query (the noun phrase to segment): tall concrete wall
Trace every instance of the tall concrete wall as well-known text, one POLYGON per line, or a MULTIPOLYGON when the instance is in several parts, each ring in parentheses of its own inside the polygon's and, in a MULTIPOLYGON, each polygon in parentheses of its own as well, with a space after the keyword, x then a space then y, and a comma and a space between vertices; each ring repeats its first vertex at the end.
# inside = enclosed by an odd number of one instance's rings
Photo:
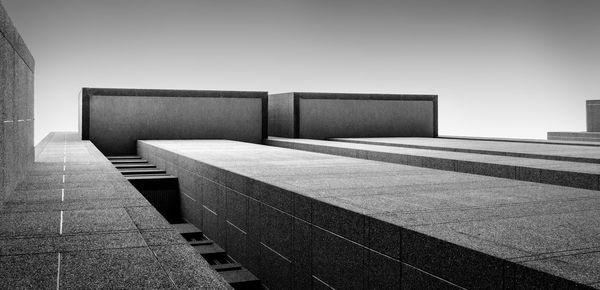
POLYGON ((365 94, 311 93, 295 93, 269 95, 269 135, 278 137, 324 139, 328 138, 357 137, 437 137, 437 95, 399 95, 365 94))
POLYGON ((587 132, 600 132, 600 100, 587 100, 586 102, 587 132))
POLYGON ((83 140, 91 140, 104 155, 128 155, 136 153, 136 140, 177 139, 227 139, 255 143, 261 143, 267 132, 267 92, 199 91, 159 90, 108 89, 83 88, 80 98, 80 132, 83 140))
POLYGON ((34 142, 33 135, 34 113, 33 109, 34 99, 34 60, 23 40, 13 25, 4 8, 0 2, 0 129, 0 205, 8 195, 9 196, 18 182, 22 180, 25 172, 34 160, 34 142))

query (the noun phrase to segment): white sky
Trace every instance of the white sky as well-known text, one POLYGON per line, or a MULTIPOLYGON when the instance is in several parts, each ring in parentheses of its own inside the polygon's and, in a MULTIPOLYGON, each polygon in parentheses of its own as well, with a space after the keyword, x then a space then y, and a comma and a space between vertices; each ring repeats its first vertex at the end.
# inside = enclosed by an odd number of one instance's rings
POLYGON ((585 131, 585 99, 600 99, 600 0, 374 0, 370 1, 338 0, 1 0, 36 59, 35 134, 36 143, 51 131, 77 131, 77 95, 81 87, 116 87, 235 90, 265 90, 270 92, 311 91, 386 93, 422 93, 439 95, 439 134, 451 135, 544 138, 547 131, 585 131))

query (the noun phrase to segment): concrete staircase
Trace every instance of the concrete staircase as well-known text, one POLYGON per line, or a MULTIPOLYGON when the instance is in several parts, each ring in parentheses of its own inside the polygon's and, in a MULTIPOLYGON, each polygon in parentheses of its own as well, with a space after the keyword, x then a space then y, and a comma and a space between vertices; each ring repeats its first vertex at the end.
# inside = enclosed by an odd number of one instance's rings
POLYGON ((206 236, 202 231, 192 224, 185 221, 181 218, 179 206, 179 191, 178 178, 169 174, 138 156, 111 156, 107 158, 126 178, 175 228, 181 235, 211 266, 217 272, 236 290, 264 289, 259 279, 231 257, 217 244, 206 236))

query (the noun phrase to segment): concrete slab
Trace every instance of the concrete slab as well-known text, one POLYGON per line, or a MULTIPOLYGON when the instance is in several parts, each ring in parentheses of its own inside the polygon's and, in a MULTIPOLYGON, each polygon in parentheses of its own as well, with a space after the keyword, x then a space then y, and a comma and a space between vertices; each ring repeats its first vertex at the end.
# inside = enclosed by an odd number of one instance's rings
MULTIPOLYGON (((145 159, 162 158, 172 167, 195 172, 189 177, 210 181, 213 185, 196 192, 195 203, 205 208, 202 229, 211 232, 227 231, 232 225, 241 224, 248 244, 244 257, 252 268, 267 261, 279 265, 280 273, 267 273, 259 266, 255 274, 272 285, 306 284, 311 278, 313 286, 362 287, 388 281, 365 275, 373 253, 386 259, 378 265, 390 274, 401 268, 401 282, 405 287, 429 285, 448 289, 513 287, 516 280, 537 287, 551 287, 555 285, 573 288, 594 284, 595 264, 582 258, 577 267, 589 267, 585 279, 566 273, 552 272, 528 263, 584 248, 597 248, 596 218, 600 203, 600 194, 596 191, 424 168, 223 140, 139 141, 137 146, 145 159), (246 214, 225 216, 204 205, 221 195, 228 208, 228 189, 245 198, 246 214), (309 249, 311 254, 305 257, 298 253, 309 249), (298 267, 307 263, 311 265, 301 272, 298 267), (298 279, 288 278, 290 273, 299 274, 298 279), (253 255, 258 247, 261 255, 253 255)), ((233 208, 238 208, 239 200, 231 198, 233 208)), ((233 249, 238 242, 224 243, 233 249)), ((374 146, 350 143, 346 146, 374 146)))

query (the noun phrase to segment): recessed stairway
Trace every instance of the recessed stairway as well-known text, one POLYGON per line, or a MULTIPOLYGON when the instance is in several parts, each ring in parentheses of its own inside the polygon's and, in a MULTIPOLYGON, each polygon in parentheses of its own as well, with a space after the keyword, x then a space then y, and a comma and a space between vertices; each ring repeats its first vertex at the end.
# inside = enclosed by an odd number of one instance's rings
POLYGON ((264 289, 259 279, 231 257, 220 246, 210 239, 199 229, 194 225, 183 220, 179 210, 179 191, 178 178, 169 174, 138 156, 111 156, 107 158, 126 178, 175 228, 181 235, 234 289, 241 290, 264 289))

